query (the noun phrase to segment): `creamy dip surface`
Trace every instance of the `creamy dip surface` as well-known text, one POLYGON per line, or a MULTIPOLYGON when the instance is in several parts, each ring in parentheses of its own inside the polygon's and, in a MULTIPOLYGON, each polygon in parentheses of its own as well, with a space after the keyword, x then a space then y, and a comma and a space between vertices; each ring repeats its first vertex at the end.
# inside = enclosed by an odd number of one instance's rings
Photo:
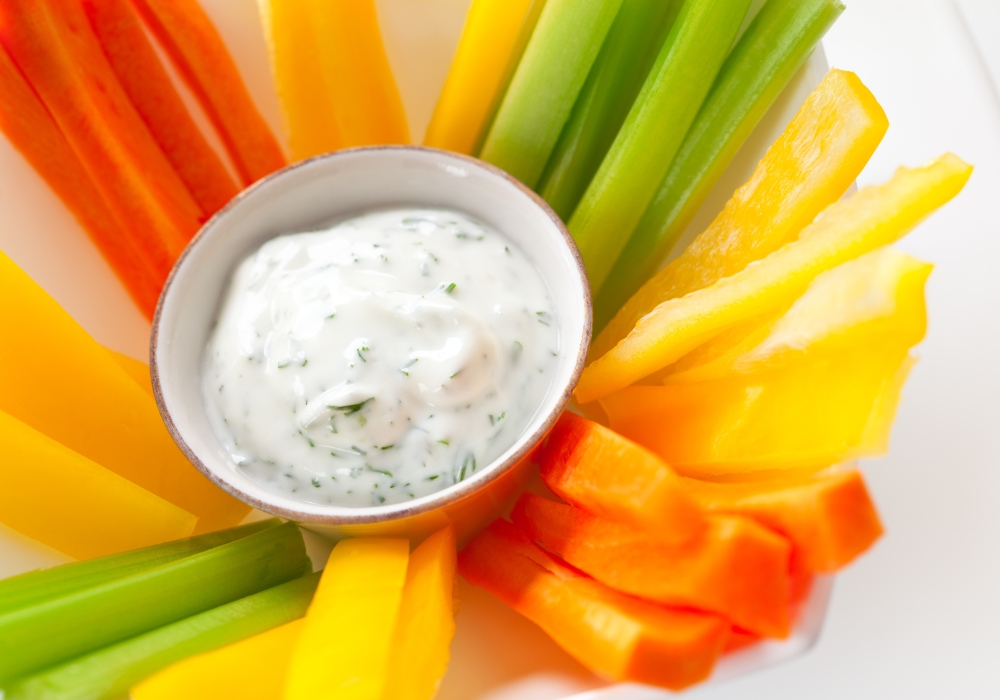
POLYGON ((267 242, 236 269, 205 353, 203 389, 211 425, 238 467, 270 487, 312 503, 362 507, 396 503, 430 494, 471 477, 514 443, 544 400, 557 366, 560 339, 555 309, 542 277, 526 256, 504 235, 459 213, 445 210, 397 209, 366 214, 327 229, 281 236, 267 242))

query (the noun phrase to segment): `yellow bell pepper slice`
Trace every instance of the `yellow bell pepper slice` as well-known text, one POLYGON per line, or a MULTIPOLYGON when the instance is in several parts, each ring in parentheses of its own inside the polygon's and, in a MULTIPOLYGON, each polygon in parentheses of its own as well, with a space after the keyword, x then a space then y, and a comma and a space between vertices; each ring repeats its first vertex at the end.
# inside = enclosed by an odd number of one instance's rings
POLYGON ((544 0, 473 0, 467 15, 465 25, 445 83, 424 138, 425 145, 471 155, 475 152, 498 105, 500 96, 509 82, 544 4, 544 0))
POLYGON ((284 700, 381 700, 385 690, 395 629, 406 580, 409 555, 409 541, 402 539, 360 538, 341 541, 332 551, 318 589, 306 616, 304 626, 292 654, 283 696, 284 700))
POLYGON ((142 362, 131 357, 110 349, 106 349, 112 358, 118 365, 130 377, 152 398, 153 392, 149 367, 146 363, 142 362))
POLYGON ((394 639, 384 700, 429 700, 433 698, 447 669, 450 644, 455 631, 454 616, 454 598, 456 559, 456 545, 454 529, 450 526, 432 535, 413 551, 411 556, 394 639))
POLYGON ((916 169, 902 168, 885 184, 865 188, 846 199, 831 205, 793 241, 751 266, 704 289, 663 302, 642 318, 625 338, 585 369, 575 393, 580 404, 600 399, 666 367, 719 334, 751 318, 772 312, 799 297, 818 274, 896 240, 961 191, 971 174, 971 167, 950 153, 916 169))
POLYGON ((5 454, 0 463, 0 521, 17 531, 77 559, 87 559, 143 547, 190 536, 198 520, 194 516, 132 483, 53 440, 5 412, 0 411, 0 440, 5 454))
POLYGON ((410 140, 403 104, 390 67, 381 36, 374 0, 302 0, 304 12, 301 27, 312 26, 311 36, 317 51, 316 67, 321 71, 343 147, 388 144, 407 144, 410 140))
POLYGON ((251 509, 214 486, 180 452, 164 426, 154 401, 80 325, 4 254, 0 253, 0 299, 13 300, 0 305, 0 409, 76 452, 199 518, 197 533, 236 525, 251 509))
POLYGON ((333 103, 319 64, 319 53, 306 10, 307 0, 259 0, 260 13, 268 48, 272 72, 279 98, 286 133, 293 161, 298 161, 342 148, 343 143, 338 127, 333 103))
POLYGON ((281 696, 292 651, 301 633, 304 621, 300 619, 214 651, 189 658, 165 669, 133 688, 130 693, 133 700, 218 700, 222 698, 237 698, 241 700, 275 700, 281 696))
POLYGON ((830 71, 759 163, 749 181, 739 188, 710 226, 696 238, 684 253, 654 276, 627 302, 594 342, 592 357, 603 355, 631 331, 635 323, 662 302, 708 286, 745 268, 748 263, 761 259, 796 237, 823 209, 839 199, 857 177, 885 135, 889 123, 880 105, 855 74, 835 69, 830 71))

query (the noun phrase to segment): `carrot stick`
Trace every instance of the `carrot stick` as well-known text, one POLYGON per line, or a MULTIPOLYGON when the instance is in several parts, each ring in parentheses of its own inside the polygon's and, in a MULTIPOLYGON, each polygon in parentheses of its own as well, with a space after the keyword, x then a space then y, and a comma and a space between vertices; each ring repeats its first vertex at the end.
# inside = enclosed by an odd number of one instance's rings
POLYGON ((135 110, 110 67, 82 9, 75 0, 0 0, 0 40, 48 109, 116 219, 152 271, 154 282, 161 285, 187 241, 200 227, 201 210, 135 110))
POLYGON ((276 139, 254 104, 234 62, 217 30, 196 0, 133 0, 133 4, 159 41, 215 126, 232 159, 245 186, 285 166, 286 160, 276 139))
POLYGON ((84 9, 111 65, 128 96, 160 146, 199 204, 204 215, 211 216, 237 194, 238 189, 217 154, 213 151, 189 114, 144 32, 139 18, 127 0, 83 0, 84 9))
POLYGON ((95 244, 147 319, 151 319, 160 290, 151 273, 108 209, 99 193, 50 114, 5 50, 0 45, 0 129, 68 208, 95 244))

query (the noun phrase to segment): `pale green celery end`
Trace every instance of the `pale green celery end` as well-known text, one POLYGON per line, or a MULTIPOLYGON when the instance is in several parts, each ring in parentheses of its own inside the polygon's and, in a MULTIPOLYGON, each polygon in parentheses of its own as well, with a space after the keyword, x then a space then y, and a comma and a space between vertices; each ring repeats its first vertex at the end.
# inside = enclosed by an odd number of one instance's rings
POLYGON ((538 191, 560 217, 568 220, 624 121, 660 49, 666 40, 684 0, 624 0, 602 48, 574 106, 569 120, 560 136, 538 185, 538 191))
POLYGON ((31 676, 19 679, 6 687, 0 697, 4 700, 114 700, 125 696, 134 685, 163 669, 188 657, 209 652, 266 631, 304 616, 320 579, 319 571, 288 582, 107 647, 31 676))
POLYGON ((310 568, 301 534, 293 523, 287 523, 150 570, 94 588, 0 616, 0 684, 99 648, 274 586, 301 575, 310 568))
POLYGON ((597 293, 665 175, 723 63, 750 5, 750 0, 687 0, 666 44, 606 157, 569 222, 569 228, 579 247, 588 271, 592 292, 597 293))
POLYGON ((535 187, 623 0, 547 0, 480 153, 481 158, 503 169, 530 187, 535 187))
POLYGON ((156 545, 136 550, 29 572, 0 581, 0 615, 21 608, 66 595, 159 566, 221 545, 280 524, 279 519, 270 519, 238 527, 156 545))
POLYGON ((653 201, 640 221, 613 268, 599 294, 595 295, 594 318, 595 333, 599 333, 627 301, 659 268, 715 184, 759 122, 845 8, 838 0, 770 0, 759 13, 730 56, 653 201))

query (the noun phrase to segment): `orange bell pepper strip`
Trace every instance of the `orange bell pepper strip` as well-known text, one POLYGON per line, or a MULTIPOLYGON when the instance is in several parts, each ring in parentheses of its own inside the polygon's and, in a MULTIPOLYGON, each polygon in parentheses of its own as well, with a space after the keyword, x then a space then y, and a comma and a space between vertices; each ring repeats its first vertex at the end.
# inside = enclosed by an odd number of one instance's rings
POLYGON ((200 206, 206 218, 214 214, 236 195, 239 189, 192 119, 155 52, 143 29, 138 16, 127 0, 84 0, 83 5, 95 33, 123 88, 154 137, 200 206))
POLYGON ((530 494, 523 494, 511 514, 512 521, 533 539, 574 566, 614 589, 648 600, 675 607, 691 608, 721 615, 740 627, 769 637, 784 638, 788 633, 789 567, 791 548, 788 540, 749 519, 729 516, 712 516, 705 531, 698 537, 680 544, 670 538, 597 517, 579 509, 530 494))
POLYGON ((631 331, 635 323, 662 302, 708 286, 745 268, 748 263, 763 258, 791 240, 825 208, 839 199, 857 177, 887 132, 888 119, 872 94, 853 73, 834 69, 829 72, 759 163, 749 181, 739 188, 710 226, 678 257, 648 281, 624 306, 594 342, 594 357, 604 354, 631 331))
POLYGON ((0 4, 0 41, 45 105, 135 250, 142 254, 156 284, 161 286, 180 252, 201 225, 202 211, 148 130, 115 76, 80 4, 72 0, 3 0, 0 4))
POLYGON ((303 0, 304 8, 313 30, 312 38, 317 49, 317 66, 322 73, 335 116, 336 126, 344 147, 409 143, 410 137, 402 101, 390 67, 381 36, 374 0, 303 0))
POLYGON ((971 167, 949 153, 926 165, 915 169, 901 168, 886 184, 870 186, 827 208, 799 237, 757 263, 706 288, 663 302, 640 320, 625 338, 585 369, 575 393, 578 401, 583 404, 606 396, 672 364, 687 353, 722 332, 755 316, 770 313, 797 298, 820 273, 901 238, 922 220, 959 193, 971 175, 971 167))
POLYGON ((172 62, 212 122, 229 154, 244 187, 286 165, 286 159, 276 139, 256 107, 222 38, 197 0, 132 0, 133 5, 168 54, 172 62))
POLYGON ((71 147, 48 111, 5 50, 0 45, 0 129, 67 207, 101 253, 145 317, 151 320, 161 288, 151 271, 113 216, 71 147))
POLYGON ((542 444, 537 456, 541 477, 548 487, 563 500, 605 518, 622 521, 683 542, 695 536, 706 526, 705 516, 684 491, 681 480, 666 463, 648 450, 596 423, 566 411, 542 444))
POLYGON ((0 462, 0 521, 17 531, 77 559, 87 559, 178 539, 191 534, 197 522, 195 517, 51 439, 5 412, 0 410, 0 440, 4 447, 4 458, 0 462))
POLYGON ((261 0, 258 4, 269 50, 270 62, 282 112, 284 127, 288 137, 292 161, 298 161, 342 148, 343 142, 337 125, 336 112, 319 63, 319 48, 313 34, 305 0, 261 0))
POLYGON ((505 521, 499 519, 471 540, 459 554, 458 571, 469 583, 483 588, 538 625, 561 647, 594 672, 613 680, 642 682, 677 690, 687 687, 707 678, 729 635, 729 624, 714 615, 667 608, 621 594, 561 563, 530 541, 527 535, 505 521))
POLYGON ((794 553, 807 571, 815 573, 832 573, 844 567, 869 548, 883 534, 883 528, 862 476, 857 470, 736 483, 716 483, 684 478, 684 488, 702 507, 711 512, 740 515, 752 518, 785 536, 792 542, 794 553))
POLYGON ((199 533, 236 525, 251 509, 211 484, 182 454, 167 432, 154 401, 81 326, 10 259, 0 252, 0 298, 18 300, 0 305, 0 408, 72 450, 199 517, 199 533), (58 397, 72 397, 72 408, 59 404, 58 397))
POLYGON ((471 155, 477 151, 500 101, 500 97, 508 84, 544 5, 544 0, 472 0, 457 50, 424 139, 424 145, 471 155))

